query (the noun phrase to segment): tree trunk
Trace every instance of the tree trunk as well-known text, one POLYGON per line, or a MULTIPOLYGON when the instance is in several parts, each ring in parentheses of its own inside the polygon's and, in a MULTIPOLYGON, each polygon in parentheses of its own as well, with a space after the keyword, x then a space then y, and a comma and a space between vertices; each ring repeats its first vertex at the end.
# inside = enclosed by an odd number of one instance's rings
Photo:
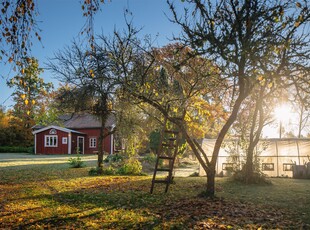
POLYGON ((103 147, 104 133, 105 129, 106 115, 102 115, 101 120, 101 124, 99 137, 98 144, 98 173, 101 174, 102 174, 103 170, 103 152, 104 154, 103 147))
POLYGON ((183 124, 181 124, 172 120, 170 120, 179 126, 179 127, 182 131, 182 133, 193 152, 196 156, 200 164, 203 168, 207 175, 207 185, 206 190, 203 194, 209 197, 214 197, 215 195, 215 177, 216 173, 215 168, 220 148, 226 134, 233 123, 236 120, 238 112, 243 100, 245 99, 248 94, 240 93, 233 107, 233 110, 230 116, 225 124, 221 130, 215 144, 213 152, 211 161, 209 162, 205 153, 201 153, 203 154, 204 160, 202 157, 194 142, 189 136, 183 124))
POLYGON ((176 123, 179 127, 182 133, 183 137, 184 137, 191 148, 195 156, 197 157, 198 161, 203 168, 206 173, 209 167, 209 162, 207 158, 207 156, 204 156, 205 159, 203 159, 193 140, 192 140, 188 134, 184 125, 182 124, 178 124, 176 123))
POLYGON ((235 103, 233 107, 232 113, 230 115, 227 121, 221 130, 215 143, 209 169, 206 171, 208 180, 207 181, 207 187, 206 194, 211 197, 215 197, 215 173, 216 175, 215 168, 220 149, 224 139, 229 129, 236 119, 238 114, 239 109, 244 99, 245 99, 249 92, 245 93, 241 90, 235 103))
POLYGON ((253 177, 254 171, 253 161, 254 149, 254 145, 252 145, 251 142, 247 150, 247 155, 246 162, 244 168, 244 173, 245 182, 246 184, 251 183, 253 177))
POLYGON ((247 151, 247 154, 246 163, 244 167, 244 175, 245 181, 244 181, 246 184, 253 183, 254 175, 254 165, 253 161, 254 157, 254 150, 258 143, 264 126, 263 99, 264 88, 262 87, 259 94, 258 98, 256 99, 256 103, 251 126, 249 144, 247 151), (258 127, 257 124, 257 120, 258 122, 258 127))
POLYGON ((205 194, 205 196, 213 198, 215 195, 215 176, 216 172, 215 169, 215 165, 213 165, 209 167, 206 173, 207 173, 207 186, 205 194))

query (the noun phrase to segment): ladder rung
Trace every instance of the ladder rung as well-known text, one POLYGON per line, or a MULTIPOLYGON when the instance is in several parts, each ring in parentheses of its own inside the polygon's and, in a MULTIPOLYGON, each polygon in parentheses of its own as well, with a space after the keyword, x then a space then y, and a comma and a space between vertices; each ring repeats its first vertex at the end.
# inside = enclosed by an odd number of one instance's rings
POLYGON ((162 183, 165 184, 165 193, 167 193, 170 184, 172 183, 173 179, 172 175, 173 173, 173 168, 176 155, 178 153, 179 139, 179 135, 183 133, 179 131, 177 127, 173 126, 169 127, 167 126, 168 122, 167 117, 165 117, 164 127, 163 128, 161 133, 159 146, 159 150, 153 176, 151 188, 150 193, 153 193, 154 185, 154 184, 158 183, 162 183), (168 172, 168 176, 166 178, 162 178, 156 179, 156 175, 157 171, 168 172), (166 165, 159 167, 159 161, 160 159, 169 161, 166 165))
POLYGON ((171 170, 172 169, 164 168, 158 168, 157 171, 163 171, 170 172, 171 170))
POLYGON ((159 160, 160 159, 173 160, 174 158, 173 157, 165 156, 158 156, 159 160))

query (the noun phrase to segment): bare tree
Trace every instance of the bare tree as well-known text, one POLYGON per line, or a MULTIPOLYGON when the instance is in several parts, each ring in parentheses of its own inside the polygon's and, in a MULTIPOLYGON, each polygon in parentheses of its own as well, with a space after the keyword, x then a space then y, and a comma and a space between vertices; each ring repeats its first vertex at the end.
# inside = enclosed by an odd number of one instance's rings
POLYGON ((61 102, 60 106, 66 109, 71 108, 72 112, 86 111, 97 116, 101 121, 101 128, 98 143, 98 168, 102 170, 103 156, 103 149, 102 149, 104 137, 111 134, 111 133, 105 131, 105 124, 108 118, 112 113, 112 107, 113 99, 117 84, 115 80, 115 76, 112 73, 109 54, 105 48, 99 47, 91 51, 76 43, 62 51, 57 53, 54 59, 49 62, 48 66, 55 74, 58 79, 66 85, 60 89, 60 94, 58 98, 61 102))

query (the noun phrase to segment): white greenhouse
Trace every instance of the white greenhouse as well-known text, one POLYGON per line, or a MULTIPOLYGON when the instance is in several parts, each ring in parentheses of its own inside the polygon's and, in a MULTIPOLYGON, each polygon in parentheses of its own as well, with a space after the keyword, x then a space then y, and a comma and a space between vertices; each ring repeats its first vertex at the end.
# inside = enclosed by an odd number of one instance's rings
MULTIPOLYGON (((271 177, 293 177, 293 165, 301 165, 305 166, 310 160, 310 138, 274 138, 272 139, 261 139, 256 150, 258 153, 257 157, 259 166, 263 173, 271 177)), ((217 161, 216 170, 216 175, 223 176, 227 175, 232 167, 240 166, 244 160, 244 153, 237 144, 237 140, 226 140, 221 147, 217 161)), ((202 148, 210 159, 211 157, 215 142, 215 139, 203 139, 202 144, 202 148)), ((201 166, 199 175, 205 175, 205 174, 201 166)))

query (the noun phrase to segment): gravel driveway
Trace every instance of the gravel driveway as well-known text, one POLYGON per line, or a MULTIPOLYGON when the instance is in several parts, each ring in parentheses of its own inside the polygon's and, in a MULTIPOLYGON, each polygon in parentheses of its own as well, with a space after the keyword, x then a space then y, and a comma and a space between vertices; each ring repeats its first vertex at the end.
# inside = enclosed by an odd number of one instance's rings
MULTIPOLYGON (((42 164, 61 164, 68 163, 68 159, 71 157, 75 157, 77 155, 35 155, 24 153, 0 153, 0 168, 2 167, 19 166, 35 164, 35 165, 42 164)), ((186 177, 194 173, 199 171, 199 165, 191 165, 186 167, 175 168, 175 177, 186 177)), ((97 155, 81 155, 82 160, 86 163, 87 166, 95 167, 97 162, 97 155)), ((154 172, 149 172, 150 176, 154 172)), ((160 172, 157 173, 160 174, 160 172)))

